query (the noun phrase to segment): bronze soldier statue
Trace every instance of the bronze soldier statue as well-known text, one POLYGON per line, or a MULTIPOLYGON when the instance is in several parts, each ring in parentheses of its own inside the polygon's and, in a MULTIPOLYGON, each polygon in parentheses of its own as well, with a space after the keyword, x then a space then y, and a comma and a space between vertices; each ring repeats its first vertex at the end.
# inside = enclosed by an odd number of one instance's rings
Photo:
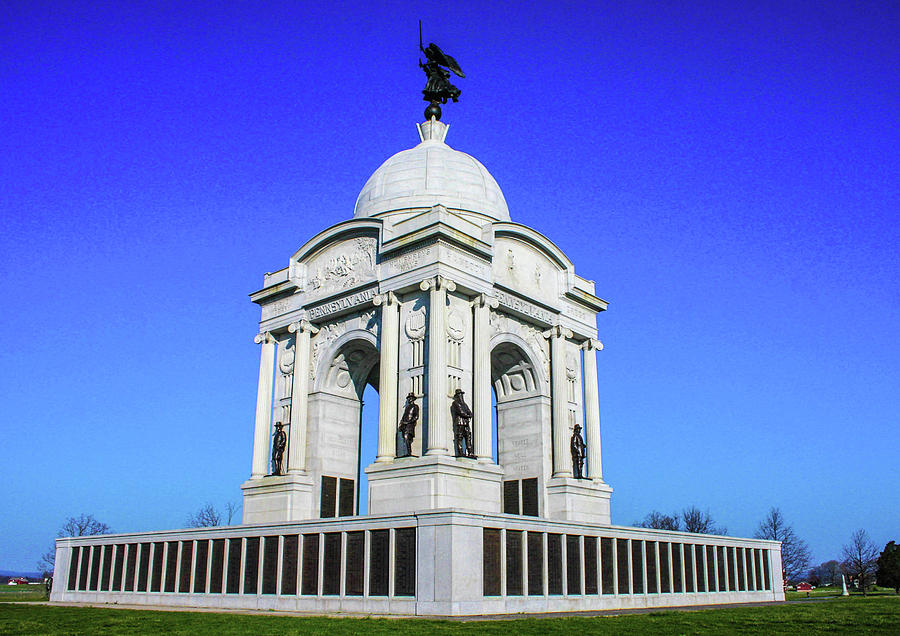
POLYGON ((272 455, 272 475, 283 475, 282 465, 283 457, 287 442, 287 438, 281 422, 275 422, 276 431, 273 438, 272 455))
POLYGON ((401 449, 402 453, 397 456, 401 457, 408 457, 412 455, 412 445, 415 435, 415 430, 419 415, 419 406, 415 404, 416 395, 410 391, 406 399, 406 403, 402 417, 399 423, 398 430, 400 434, 401 449))
POLYGON ((586 445, 580 433, 582 427, 576 423, 570 444, 573 468, 573 477, 576 479, 585 479, 583 471, 583 466, 585 458, 586 449, 586 445))
POLYGON ((453 423, 455 454, 458 457, 476 458, 474 451, 472 430, 470 424, 473 415, 471 410, 465 402, 463 397, 464 393, 461 389, 456 389, 453 401, 451 405, 451 414, 453 419, 453 423))

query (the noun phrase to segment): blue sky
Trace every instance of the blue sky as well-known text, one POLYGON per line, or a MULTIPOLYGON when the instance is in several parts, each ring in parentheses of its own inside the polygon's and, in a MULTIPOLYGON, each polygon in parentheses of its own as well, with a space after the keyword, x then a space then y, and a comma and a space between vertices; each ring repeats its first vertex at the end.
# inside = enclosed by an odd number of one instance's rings
POLYGON ((749 536, 771 506, 779 506, 820 562, 837 556, 855 528, 866 528, 879 546, 900 536, 898 301, 900 297, 900 137, 899 10, 894 2, 626 3, 341 3, 81 3, 3 2, 0 15, 0 361, 1 569, 30 569, 66 517, 88 511, 121 532, 180 527, 201 504, 240 500, 239 484, 249 476, 259 348, 252 341, 260 313, 246 296, 313 234, 349 217, 364 181, 387 157, 416 143, 424 76, 417 67, 417 24, 465 69, 460 102, 444 107, 450 145, 483 161, 505 192, 512 219, 541 231, 563 249, 611 307, 597 322, 606 349, 598 355, 605 478, 613 487, 613 522, 628 525, 655 509, 667 512, 698 504, 734 535, 749 536))

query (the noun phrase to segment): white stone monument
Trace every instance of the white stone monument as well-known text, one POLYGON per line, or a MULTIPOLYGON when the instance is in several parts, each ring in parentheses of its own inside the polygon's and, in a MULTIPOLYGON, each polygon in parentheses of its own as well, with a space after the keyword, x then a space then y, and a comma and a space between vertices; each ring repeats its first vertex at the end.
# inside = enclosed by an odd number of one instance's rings
MULTIPOLYGON (((322 477, 357 481, 360 403, 366 383, 378 387, 380 403, 377 460, 365 470, 369 481, 369 513, 395 514, 449 508, 500 514, 505 482, 507 495, 527 504, 533 516, 609 524, 610 487, 603 482, 596 366, 597 336, 596 317, 607 303, 594 295, 594 283, 577 276, 570 260, 550 240, 532 229, 512 222, 501 189, 479 161, 446 145, 447 124, 435 120, 419 125, 420 144, 391 157, 368 180, 357 200, 354 218, 319 233, 292 256, 286 268, 266 276, 264 288, 251 296, 263 308, 258 341, 262 348, 253 468, 244 488, 244 523, 288 521, 323 517, 322 477), (457 388, 471 401, 475 459, 455 456, 450 406, 457 388), (397 425, 408 393, 420 400, 422 411, 412 457, 396 458, 397 425), (286 476, 266 475, 273 421, 282 421, 289 432, 286 476), (584 427, 587 447, 586 479, 573 479, 570 442, 575 424, 584 427), (496 393, 498 462, 492 456, 491 388, 496 393), (536 480, 536 487, 520 493, 522 480, 536 480)), ((354 502, 338 501, 338 509, 355 512, 354 502)))
POLYGON ((259 380, 250 478, 245 482, 242 526, 58 539, 52 601, 434 615, 562 611, 783 600, 785 594, 772 575, 782 569, 778 542, 610 526, 610 487, 603 479, 596 361, 597 315, 608 307, 560 249, 538 232, 512 221, 500 187, 477 160, 446 145, 447 125, 434 119, 418 125, 421 143, 388 159, 373 173, 358 196, 353 218, 320 232, 301 247, 250 296, 261 307, 259 380), (379 390, 377 455, 372 465, 360 466, 361 397, 367 384, 379 390), (420 408, 410 455, 398 452, 398 426, 409 394, 420 408), (451 408, 460 391, 470 412, 471 452, 459 453, 455 441, 467 418, 455 422, 451 408), (275 423, 281 423, 288 440, 279 466, 271 460, 275 423), (572 465, 575 426, 584 430, 584 470, 572 465), (368 477, 368 512, 359 516, 357 494, 362 469, 368 477), (492 418, 492 390, 496 401, 496 432, 492 418))

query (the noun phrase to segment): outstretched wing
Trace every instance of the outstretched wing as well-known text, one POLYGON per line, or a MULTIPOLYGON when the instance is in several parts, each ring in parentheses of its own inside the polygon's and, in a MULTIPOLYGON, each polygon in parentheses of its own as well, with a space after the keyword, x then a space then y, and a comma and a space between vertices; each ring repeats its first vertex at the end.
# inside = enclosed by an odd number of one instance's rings
POLYGON ((442 52, 436 44, 430 43, 426 50, 426 55, 438 64, 447 68, 459 77, 464 78, 465 76, 463 72, 454 58, 442 52), (429 50, 432 54, 428 54, 429 50))

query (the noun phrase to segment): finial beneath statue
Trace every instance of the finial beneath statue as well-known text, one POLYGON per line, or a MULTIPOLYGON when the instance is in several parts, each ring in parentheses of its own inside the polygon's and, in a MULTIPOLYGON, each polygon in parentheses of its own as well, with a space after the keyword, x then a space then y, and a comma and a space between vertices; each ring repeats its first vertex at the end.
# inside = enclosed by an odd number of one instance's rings
POLYGON ((425 118, 427 122, 433 118, 439 121, 442 115, 440 104, 446 104, 448 98, 457 103, 461 90, 449 82, 450 73, 447 69, 462 78, 466 77, 454 58, 442 52, 436 44, 430 43, 427 48, 423 46, 421 22, 419 20, 420 49, 428 61, 424 64, 419 59, 419 65, 427 75, 427 82, 423 92, 423 100, 430 102, 425 111, 425 118))

